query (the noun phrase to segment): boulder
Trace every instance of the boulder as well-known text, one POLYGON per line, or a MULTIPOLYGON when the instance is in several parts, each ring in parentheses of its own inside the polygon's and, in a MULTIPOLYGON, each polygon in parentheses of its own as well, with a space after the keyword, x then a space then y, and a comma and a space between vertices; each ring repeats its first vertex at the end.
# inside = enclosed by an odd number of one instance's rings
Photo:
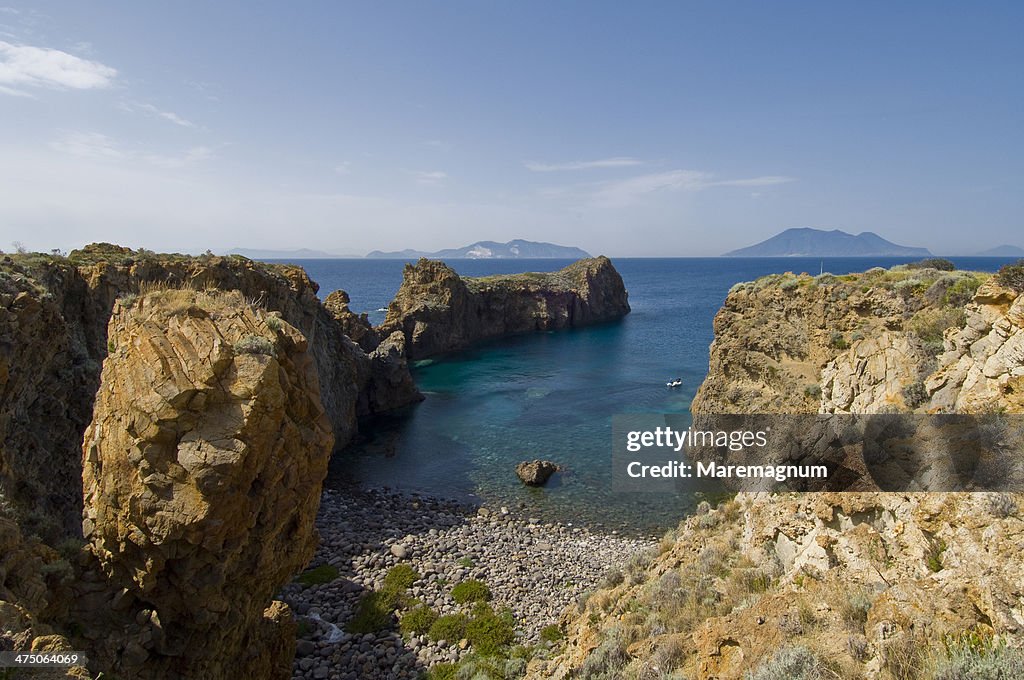
POLYGON ((550 461, 542 460, 534 460, 532 461, 525 461, 518 464, 515 470, 517 475, 523 483, 529 486, 543 486, 553 474, 559 470, 559 466, 550 461))

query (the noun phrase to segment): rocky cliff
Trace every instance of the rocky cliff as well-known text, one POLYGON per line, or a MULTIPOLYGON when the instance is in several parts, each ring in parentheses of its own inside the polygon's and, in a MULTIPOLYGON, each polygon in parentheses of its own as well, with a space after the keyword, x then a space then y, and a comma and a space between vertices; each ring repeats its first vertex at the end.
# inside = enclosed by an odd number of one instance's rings
POLYGON ((84 534, 104 581, 99 592, 85 586, 75 605, 100 666, 132 678, 201 677, 289 677, 295 628, 284 604, 271 602, 273 594, 309 561, 315 548, 313 525, 334 436, 321 402, 316 365, 306 336, 280 318, 249 306, 239 292, 167 290, 116 303, 109 330, 110 353, 104 363, 93 419, 85 434, 83 452, 84 534), (88 606, 110 594, 109 607, 88 606))
POLYGON ((579 260, 558 272, 523 274, 477 278, 463 278, 442 262, 421 259, 416 265, 406 265, 402 284, 379 330, 385 337, 401 330, 410 358, 416 359, 466 347, 480 340, 526 332, 577 327, 618 319, 629 312, 627 294, 621 277, 606 257, 579 260))
MULTIPOLYGON (((819 678, 918 678, 1015 677, 1024 658, 1024 579, 1017 556, 1024 547, 1023 494, 997 493, 849 493, 764 494, 742 493, 716 510, 704 505, 663 540, 659 552, 642 558, 563 618, 568 644, 554 661, 533 661, 529 677, 819 678)), ((712 414, 1021 412, 1021 295, 982 274, 904 267, 844 276, 778 275, 733 287, 716 319, 709 372, 693 403, 695 422, 712 414)))
POLYGON ((236 291, 258 307, 275 313, 306 336, 318 371, 321 397, 339 446, 350 441, 357 428, 357 416, 389 410, 421 399, 409 374, 401 346, 392 341, 376 352, 377 336, 349 338, 360 329, 338 305, 322 305, 316 297, 318 287, 299 267, 258 263, 239 257, 161 255, 99 243, 71 253, 67 258, 36 255, 4 257, 0 267, 0 434, 0 483, 28 529, 51 540, 63 533, 77 533, 82 507, 78 489, 81 475, 80 446, 99 384, 101 365, 108 352, 107 323, 116 300, 159 288, 236 291))

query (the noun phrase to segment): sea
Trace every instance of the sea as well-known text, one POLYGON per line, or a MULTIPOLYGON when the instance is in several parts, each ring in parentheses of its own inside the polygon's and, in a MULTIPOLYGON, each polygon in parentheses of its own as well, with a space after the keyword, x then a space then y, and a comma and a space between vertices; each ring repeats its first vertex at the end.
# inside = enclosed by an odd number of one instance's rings
MULTIPOLYGON (((733 284, 778 272, 842 274, 910 262, 912 258, 619 258, 613 260, 627 287, 632 312, 620 321, 587 328, 524 335, 483 343, 467 350, 414 363, 413 375, 426 400, 394 414, 362 423, 359 442, 333 457, 326 485, 341 488, 354 484, 452 498, 493 508, 506 507, 520 515, 634 535, 656 535, 674 526, 703 499, 714 500, 717 488, 686 488, 677 493, 616 493, 611 485, 611 421, 617 413, 688 413, 693 396, 706 375, 714 317, 733 284), (552 460, 564 468, 544 488, 526 488, 514 475, 516 463, 537 458, 552 460), (679 388, 667 388, 666 382, 682 378, 679 388)), ((349 292, 352 310, 367 313, 372 323, 379 323, 402 280, 404 261, 366 259, 296 260, 320 286, 320 298, 339 288, 349 292)), ((448 262, 460 275, 472 276, 558 270, 569 260, 452 260, 448 262)), ((1016 258, 953 258, 958 268, 992 272, 1016 258)))

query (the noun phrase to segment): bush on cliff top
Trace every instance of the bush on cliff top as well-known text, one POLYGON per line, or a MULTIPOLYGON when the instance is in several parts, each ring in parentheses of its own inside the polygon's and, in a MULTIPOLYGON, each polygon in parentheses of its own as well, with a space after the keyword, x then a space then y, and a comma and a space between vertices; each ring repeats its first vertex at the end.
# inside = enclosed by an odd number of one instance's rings
POLYGON ((996 282, 1000 285, 1014 290, 1018 292, 1024 292, 1024 258, 1013 264, 1003 265, 996 275, 996 282))

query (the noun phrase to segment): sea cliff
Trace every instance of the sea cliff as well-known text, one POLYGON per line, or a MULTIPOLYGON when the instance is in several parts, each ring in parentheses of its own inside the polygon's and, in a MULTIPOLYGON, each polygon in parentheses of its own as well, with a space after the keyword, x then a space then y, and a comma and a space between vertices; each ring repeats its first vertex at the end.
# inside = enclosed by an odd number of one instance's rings
MULTIPOLYGON (((741 493, 716 508, 704 504, 648 554, 608 578, 604 587, 562 615, 567 644, 559 658, 531 662, 528 678, 678 677, 683 678, 916 678, 1013 677, 1024 658, 1024 575, 1017 557, 1024 548, 1023 494, 1015 493, 741 493)), ((907 266, 843 276, 776 275, 733 287, 716 319, 708 374, 692 405, 695 421, 712 414, 1021 412, 1020 394, 1024 372, 1021 330, 1022 292, 987 274, 907 266)))
POLYGON ((467 347, 481 340, 521 333, 579 327, 617 319, 629 313, 628 296, 621 277, 607 257, 580 260, 557 272, 521 274, 478 278, 463 278, 442 262, 423 259, 405 267, 402 284, 379 330, 387 334, 399 331, 404 335, 409 356, 416 359, 467 347))

